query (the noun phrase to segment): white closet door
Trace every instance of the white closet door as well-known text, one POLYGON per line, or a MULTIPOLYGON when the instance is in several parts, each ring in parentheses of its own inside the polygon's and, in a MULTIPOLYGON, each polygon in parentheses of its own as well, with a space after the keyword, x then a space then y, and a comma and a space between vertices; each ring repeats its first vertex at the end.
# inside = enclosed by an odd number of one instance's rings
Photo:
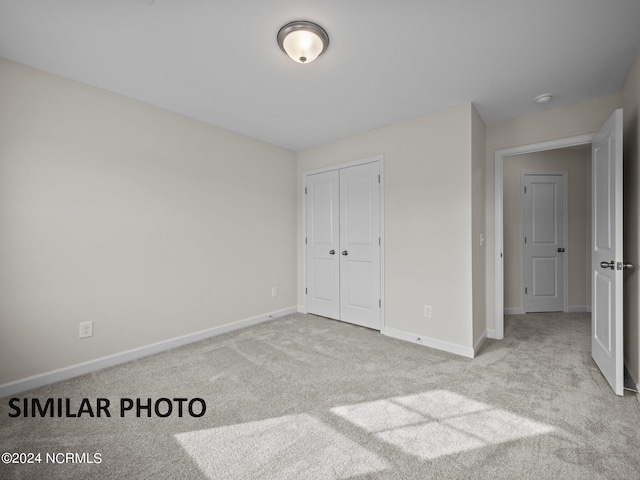
POLYGON ((378 162, 340 169, 340 320, 379 330, 381 326, 380 237, 380 189, 379 176, 380 172, 378 162))
POLYGON ((381 230, 380 207, 380 164, 376 162, 306 176, 306 294, 307 312, 379 330, 381 326, 381 251, 380 240, 381 230))
POLYGON ((306 240, 307 260, 307 312, 340 320, 340 280, 339 269, 340 257, 339 250, 340 246, 339 223, 339 170, 307 176, 306 186, 307 192, 306 216, 307 234, 306 240))

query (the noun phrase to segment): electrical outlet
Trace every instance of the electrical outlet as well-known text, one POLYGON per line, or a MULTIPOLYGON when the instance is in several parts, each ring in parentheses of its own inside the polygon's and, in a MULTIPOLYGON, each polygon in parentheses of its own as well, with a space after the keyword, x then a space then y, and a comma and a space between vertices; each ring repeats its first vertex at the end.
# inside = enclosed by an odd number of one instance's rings
POLYGON ((424 305, 424 317, 427 318, 432 318, 432 306, 428 305, 424 305))
POLYGON ((81 322, 79 325, 79 337, 80 339, 90 337, 94 336, 93 335, 93 321, 88 321, 86 322, 81 322))
POLYGON ((272 287, 272 297, 277 297, 278 295, 278 288, 276 287, 272 287))

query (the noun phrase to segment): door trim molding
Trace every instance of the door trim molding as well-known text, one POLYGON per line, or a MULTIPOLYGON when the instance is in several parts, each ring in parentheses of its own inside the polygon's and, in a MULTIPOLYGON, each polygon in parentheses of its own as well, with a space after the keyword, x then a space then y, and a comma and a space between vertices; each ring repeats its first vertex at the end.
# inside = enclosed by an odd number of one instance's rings
POLYGON ((494 332, 496 340, 504 338, 504 264, 502 256, 503 252, 503 167, 505 159, 517 155, 592 143, 595 134, 582 135, 555 140, 496 150, 494 154, 494 259, 494 319, 495 327, 494 332))
MULTIPOLYGON (((521 174, 521 182, 520 197, 522 198, 523 187, 525 183, 525 177, 528 175, 553 176, 561 176, 563 183, 563 200, 564 204, 563 215, 563 224, 565 240, 565 254, 563 264, 563 272, 564 280, 563 285, 564 293, 563 312, 569 313, 569 274, 568 270, 570 249, 569 244, 568 213, 568 171, 523 171, 521 174)), ((521 201, 521 240, 524 236, 524 227, 525 213, 524 215, 525 206, 523 201, 521 201)), ((524 285, 525 262, 524 247, 523 245, 522 256, 522 262, 521 279, 524 285)), ((524 289, 521 289, 521 298, 522 312, 527 313, 525 301, 524 289)))
MULTIPOLYGON (((304 241, 307 229, 307 217, 306 213, 307 209, 307 196, 304 191, 307 186, 307 177, 311 175, 372 163, 378 163, 380 172, 380 194, 379 198, 380 206, 380 284, 381 315, 380 322, 380 331, 384 330, 386 326, 385 315, 385 254, 385 235, 384 220, 385 216, 384 207, 384 181, 385 177, 384 172, 384 155, 375 155, 377 156, 368 157, 361 159, 328 166, 303 172, 302 193, 302 225, 303 269, 302 274, 303 284, 303 288, 306 292, 307 284, 307 246, 304 241)), ((307 313, 307 295, 303 292, 304 300, 301 313, 307 313)))

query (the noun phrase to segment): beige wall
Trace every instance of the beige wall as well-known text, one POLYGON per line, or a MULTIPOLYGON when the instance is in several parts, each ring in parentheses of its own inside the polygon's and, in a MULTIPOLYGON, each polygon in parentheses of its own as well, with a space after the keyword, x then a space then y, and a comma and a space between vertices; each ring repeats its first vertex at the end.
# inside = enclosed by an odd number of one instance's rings
POLYGON ((610 96, 519 117, 486 126, 486 193, 486 268, 487 327, 490 331, 495 329, 494 294, 495 296, 494 255, 495 242, 494 235, 495 222, 494 195, 494 166, 495 150, 537 143, 597 132, 615 110, 621 106, 621 95, 615 94, 610 96))
POLYGON ((578 147, 553 150, 509 157, 505 159, 503 173, 504 183, 504 206, 503 210, 504 228, 504 308, 521 312, 523 287, 522 278, 523 259, 522 220, 522 191, 521 180, 523 172, 568 172, 568 236, 567 251, 569 288, 568 297, 570 310, 590 308, 590 272, 591 242, 590 223, 591 202, 590 187, 591 156, 590 145, 578 147))
POLYGON ((298 285, 298 303, 304 305, 304 286, 302 235, 302 209, 303 173, 311 170, 379 155, 384 155, 385 199, 385 328, 425 337, 468 349, 473 346, 472 255, 472 106, 468 104, 404 122, 298 153, 298 285), (433 319, 426 319, 423 315, 423 304, 433 305, 433 319))
POLYGON ((295 154, 291 152, 84 85, 0 59, 0 384, 293 306, 296 302, 296 231, 295 154), (78 322, 94 320, 94 337, 78 340, 78 322), (271 286, 278 286, 279 296, 271 298, 271 286))
POLYGON ((485 161, 486 137, 485 124, 476 110, 472 107, 472 247, 473 269, 473 331, 474 347, 484 338, 486 331, 486 288, 485 284, 486 270, 485 245, 484 238, 485 230, 485 211, 484 204, 486 180, 485 175, 485 161))
MULTIPOLYGON (((622 90, 622 104, 624 111, 623 153, 624 157, 624 260, 640 266, 640 197, 638 193, 640 189, 640 73, 640 55, 636 60, 622 90)), ((624 309, 625 321, 624 337, 625 363, 637 384, 640 379, 640 330, 639 326, 640 308, 638 300, 640 296, 640 285, 638 268, 633 271, 625 271, 624 281, 625 285, 624 295, 625 301, 624 309)))

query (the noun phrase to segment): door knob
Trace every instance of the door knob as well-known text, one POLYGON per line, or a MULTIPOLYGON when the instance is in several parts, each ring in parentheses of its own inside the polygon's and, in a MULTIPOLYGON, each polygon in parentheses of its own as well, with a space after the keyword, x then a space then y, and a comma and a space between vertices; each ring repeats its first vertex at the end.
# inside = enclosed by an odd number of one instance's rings
POLYGON ((347 256, 348 255, 348 251, 346 250, 345 250, 341 252, 343 256, 347 256))
POLYGON ((608 262, 604 262, 604 261, 600 263, 600 267, 606 269, 606 268, 615 269, 615 265, 614 261, 608 262))
POLYGON ((559 248, 556 250, 560 253, 561 253, 565 252, 565 248, 561 248, 563 247, 559 248))
POLYGON ((330 250, 329 253, 330 255, 334 255, 335 254, 335 250, 330 250))
POLYGON ((625 269, 634 269, 635 267, 635 265, 631 263, 624 263, 623 266, 625 269))

